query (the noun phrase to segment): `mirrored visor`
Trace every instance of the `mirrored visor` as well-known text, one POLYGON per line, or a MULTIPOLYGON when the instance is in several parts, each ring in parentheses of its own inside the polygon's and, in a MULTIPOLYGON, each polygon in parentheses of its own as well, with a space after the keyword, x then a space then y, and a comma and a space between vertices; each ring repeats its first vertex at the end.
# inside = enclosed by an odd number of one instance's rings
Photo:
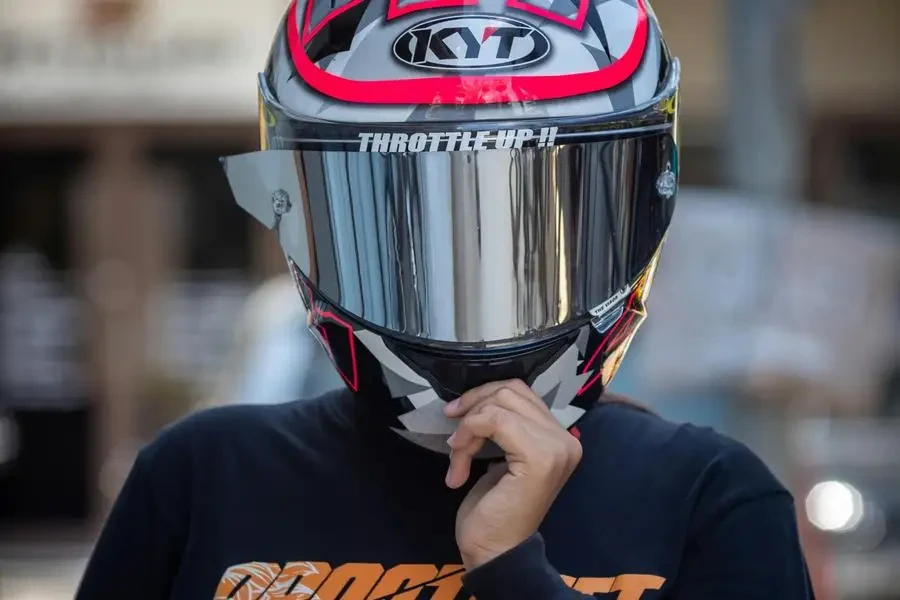
POLYGON ((321 149, 269 150, 230 157, 223 160, 237 203, 277 233, 285 252, 325 297, 349 313, 376 326, 407 336, 445 342, 477 343, 541 337, 541 333, 592 314, 599 316, 627 292, 653 257, 668 227, 674 206, 677 168, 676 147, 669 132, 554 146, 446 152, 365 152, 321 149))

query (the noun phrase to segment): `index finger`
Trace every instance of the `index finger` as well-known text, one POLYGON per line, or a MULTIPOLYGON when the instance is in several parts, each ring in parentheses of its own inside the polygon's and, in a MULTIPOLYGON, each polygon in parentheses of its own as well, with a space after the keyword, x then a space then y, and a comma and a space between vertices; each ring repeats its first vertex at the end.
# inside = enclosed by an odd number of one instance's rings
POLYGON ((484 400, 504 388, 508 388, 540 407, 545 412, 549 415, 549 409, 545 402, 526 384, 519 379, 510 380, 488 383, 472 389, 444 407, 445 414, 449 417, 458 417, 464 415, 484 400))

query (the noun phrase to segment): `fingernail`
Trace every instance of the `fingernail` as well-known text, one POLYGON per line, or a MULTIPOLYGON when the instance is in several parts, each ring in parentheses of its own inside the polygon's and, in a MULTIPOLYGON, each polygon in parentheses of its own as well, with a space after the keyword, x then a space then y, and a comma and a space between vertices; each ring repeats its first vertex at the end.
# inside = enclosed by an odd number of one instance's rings
POLYGON ((453 487, 452 485, 451 478, 451 474, 452 470, 448 468, 448 470, 445 477, 445 482, 448 487, 453 487))
POLYGON ((456 431, 447 438, 447 444, 452 447, 453 443, 456 438, 456 431))
POLYGON ((459 405, 459 398, 446 404, 444 408, 444 413, 450 413, 455 412, 459 405))

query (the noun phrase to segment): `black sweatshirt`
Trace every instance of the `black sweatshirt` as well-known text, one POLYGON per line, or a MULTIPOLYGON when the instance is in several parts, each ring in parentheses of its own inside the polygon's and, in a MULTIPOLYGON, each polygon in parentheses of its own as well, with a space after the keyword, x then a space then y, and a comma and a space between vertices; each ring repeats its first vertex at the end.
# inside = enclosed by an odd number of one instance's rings
POLYGON ((267 406, 230 406, 198 413, 167 429, 139 455, 98 542, 78 592, 78 600, 130 599, 343 600, 509 600, 573 600, 596 597, 623 600, 797 600, 813 598, 800 546, 792 498, 750 450, 708 429, 672 423, 624 404, 601 403, 578 423, 584 458, 544 520, 539 533, 515 549, 466 574, 454 538, 455 513, 468 488, 450 491, 444 483, 448 457, 418 448, 381 425, 351 395, 339 392, 317 400, 267 406))

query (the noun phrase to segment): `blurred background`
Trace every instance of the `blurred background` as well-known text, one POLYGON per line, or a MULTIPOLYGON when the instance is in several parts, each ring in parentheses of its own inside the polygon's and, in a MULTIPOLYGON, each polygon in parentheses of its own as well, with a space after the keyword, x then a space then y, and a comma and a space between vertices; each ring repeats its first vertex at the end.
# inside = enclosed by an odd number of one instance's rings
MULTIPOLYGON (((287 0, 0 0, 0 599, 25 600, 71 599, 93 539, 138 450, 164 424, 205 406, 236 402, 281 402, 341 385, 303 327, 305 318, 274 240, 234 206, 216 157, 257 147, 255 79, 287 0)), ((654 5, 673 51, 684 62, 681 134, 683 188, 649 307, 651 314, 613 386, 675 419, 711 425, 748 443, 793 490, 817 593, 821 599, 900 599, 900 180, 900 3, 890 0, 655 0, 654 5)))

